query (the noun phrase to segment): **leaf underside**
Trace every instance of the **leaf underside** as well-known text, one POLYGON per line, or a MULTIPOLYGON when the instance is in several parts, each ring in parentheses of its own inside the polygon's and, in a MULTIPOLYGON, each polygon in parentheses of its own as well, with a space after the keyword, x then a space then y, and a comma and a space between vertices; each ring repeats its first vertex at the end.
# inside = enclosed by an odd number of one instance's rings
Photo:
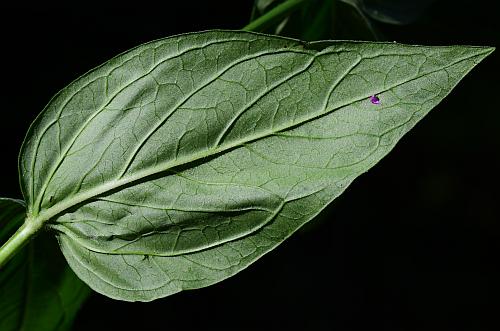
POLYGON ((304 43, 296 40, 237 31, 209 31, 176 36, 148 43, 120 55, 76 80, 55 96, 30 128, 22 149, 20 161, 21 181, 30 216, 45 222, 56 232, 63 253, 76 274, 95 290, 113 298, 132 301, 148 301, 184 290, 207 286, 235 274, 275 247, 318 213, 350 184, 354 178, 366 171, 391 150, 398 140, 432 108, 443 99, 465 74, 491 52, 491 48, 463 46, 439 47, 412 46, 390 43, 342 42, 304 43), (380 97, 379 106, 369 102, 372 95, 380 97))

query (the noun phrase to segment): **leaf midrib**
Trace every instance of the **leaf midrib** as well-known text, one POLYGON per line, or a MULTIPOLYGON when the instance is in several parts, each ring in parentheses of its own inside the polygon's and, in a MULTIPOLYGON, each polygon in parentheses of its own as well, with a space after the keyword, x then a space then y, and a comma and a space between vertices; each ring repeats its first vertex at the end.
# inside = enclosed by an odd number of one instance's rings
MULTIPOLYGON (((332 112, 339 109, 365 99, 369 97, 372 93, 368 95, 364 95, 360 97, 346 102, 333 108, 312 116, 305 116, 294 123, 287 123, 273 130, 264 131, 263 133, 250 136, 245 139, 237 140, 227 144, 211 149, 207 149, 189 157, 185 157, 163 163, 138 172, 131 176, 112 181, 76 195, 73 198, 61 201, 49 208, 40 212, 35 218, 36 221, 44 223, 68 209, 76 205, 103 194, 107 192, 114 191, 134 182, 138 182, 142 179, 168 170, 177 167, 191 163, 204 158, 216 155, 243 145, 252 142, 265 138, 279 132, 287 130, 305 123, 327 115, 332 112)), ((438 69, 420 74, 412 78, 392 85, 375 92, 374 94, 380 94, 404 84, 408 83, 423 77, 446 69, 459 63, 473 58, 482 56, 486 53, 490 53, 489 49, 484 49, 486 51, 466 56, 438 69)), ((340 76, 340 80, 346 77, 350 73, 347 72, 340 76)), ((316 53, 314 58, 325 53, 316 53)), ((372 57, 384 56, 387 54, 380 54, 372 57)), ((364 57, 361 59, 367 59, 371 57, 364 57)), ((349 71, 353 71, 353 67, 349 71)))

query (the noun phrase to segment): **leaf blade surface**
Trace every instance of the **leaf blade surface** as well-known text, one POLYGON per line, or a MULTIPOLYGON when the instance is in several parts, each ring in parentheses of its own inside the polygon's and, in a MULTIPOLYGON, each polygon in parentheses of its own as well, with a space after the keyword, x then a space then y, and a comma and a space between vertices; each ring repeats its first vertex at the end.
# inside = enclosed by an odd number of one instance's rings
POLYGON ((149 43, 123 54, 83 76, 58 94, 34 123, 23 146, 21 162, 22 182, 31 215, 47 220, 57 232, 62 250, 74 271, 96 291, 118 299, 148 301, 186 289, 206 286, 235 274, 276 246, 316 215, 359 175, 365 172, 391 150, 400 138, 449 93, 462 77, 490 52, 489 48, 459 46, 445 47, 410 46, 391 43, 337 42, 305 43, 295 40, 243 32, 211 31, 172 37, 149 43), (379 95, 381 105, 373 105, 369 97, 379 95))

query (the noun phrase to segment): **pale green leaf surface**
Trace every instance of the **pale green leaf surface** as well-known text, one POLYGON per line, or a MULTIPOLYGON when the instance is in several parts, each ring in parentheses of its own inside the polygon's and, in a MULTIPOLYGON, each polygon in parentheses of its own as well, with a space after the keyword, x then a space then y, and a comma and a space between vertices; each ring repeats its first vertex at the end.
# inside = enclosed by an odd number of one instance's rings
MULTIPOLYGON (((42 234, 18 253, 0 272, 0 331, 16 331, 20 330, 29 331, 60 331, 69 330, 76 313, 81 305, 90 293, 90 289, 78 278, 68 266, 60 252, 54 239, 49 237, 45 234, 42 234)), ((6 241, 24 221, 25 215, 24 201, 0 198, 0 244, 6 241)))
POLYGON ((491 52, 491 48, 463 46, 440 47, 412 46, 391 43, 337 42, 305 43, 295 40, 244 32, 210 31, 167 38, 142 45, 111 60, 75 81, 54 97, 32 126, 23 145, 20 165, 22 186, 32 217, 49 223, 56 232, 63 252, 74 271, 95 290, 113 298, 146 301, 166 296, 182 290, 207 286, 235 274, 275 247, 318 213, 358 176, 370 168, 392 149, 396 142, 432 108, 443 99, 465 74, 491 52), (381 105, 371 104, 369 97, 376 94, 380 97, 381 105))

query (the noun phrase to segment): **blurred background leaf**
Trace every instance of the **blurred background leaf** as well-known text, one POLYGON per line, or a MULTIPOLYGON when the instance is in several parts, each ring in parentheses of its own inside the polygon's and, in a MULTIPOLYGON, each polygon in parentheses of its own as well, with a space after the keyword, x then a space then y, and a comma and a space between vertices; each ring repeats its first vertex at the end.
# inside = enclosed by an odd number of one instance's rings
MULTIPOLYGON (((345 2, 337 0, 306 0, 294 11, 282 18, 272 26, 265 29, 260 30, 260 32, 275 34, 310 41, 330 39, 373 40, 381 40, 380 34, 370 20, 355 1, 349 2, 345 2)), ((252 11, 251 20, 255 20, 286 1, 287 0, 256 0, 252 11)))
MULTIPOLYGON (((69 330, 76 315, 81 305, 92 291, 73 273, 65 261, 54 237, 45 233, 41 233, 0 270, 0 331, 60 331, 69 330)), ((0 198, 0 244, 4 243, 23 223, 25 214, 24 202, 17 200, 0 198)))
POLYGON ((404 25, 413 23, 420 18, 435 0, 408 0, 404 1, 400 0, 340 0, 358 8, 370 17, 370 18, 384 23, 400 25, 404 25))
MULTIPOLYGON (((413 23, 423 16, 428 8, 435 0, 406 1, 392 0, 308 0, 302 3, 296 9, 267 28, 260 30, 262 32, 286 36, 308 41, 330 39, 363 40, 386 40, 377 27, 377 22, 399 25, 404 25, 413 23)), ((264 15, 287 0, 255 0, 251 16, 252 21, 264 15)))

